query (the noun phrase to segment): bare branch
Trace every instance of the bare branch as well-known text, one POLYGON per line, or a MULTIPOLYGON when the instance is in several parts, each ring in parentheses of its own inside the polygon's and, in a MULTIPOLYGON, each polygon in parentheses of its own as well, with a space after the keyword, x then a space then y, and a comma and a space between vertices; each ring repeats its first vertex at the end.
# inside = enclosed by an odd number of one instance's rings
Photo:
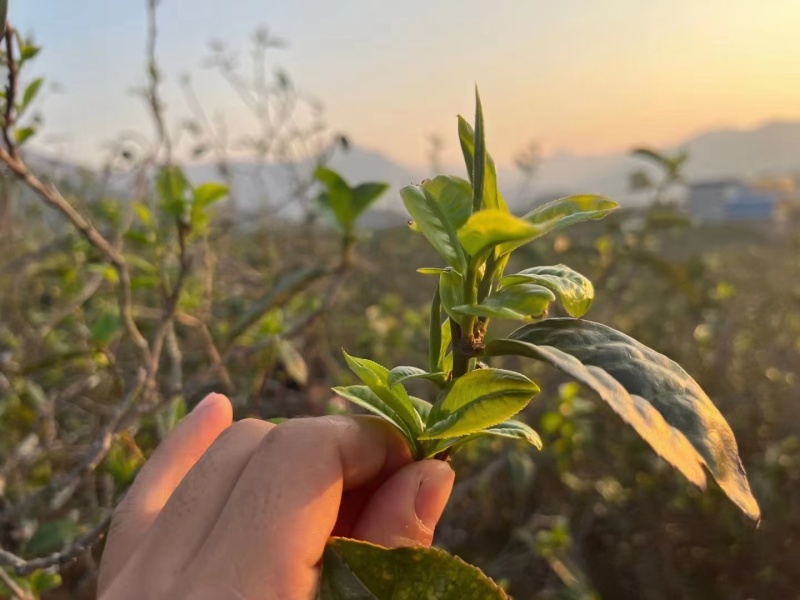
POLYGON ((108 514, 93 528, 62 550, 45 557, 27 560, 5 550, 0 549, 0 563, 11 567, 18 576, 26 576, 38 570, 60 567, 72 561, 86 552, 106 534, 111 521, 111 514, 108 514))
POLYGON ((10 131, 14 123, 14 110, 17 92, 18 78, 18 69, 16 61, 14 57, 14 31, 10 23, 7 22, 5 26, 4 39, 5 43, 8 74, 6 93, 6 102, 4 120, 2 131, 4 141, 11 156, 17 157, 17 149, 15 144, 11 137, 10 131))

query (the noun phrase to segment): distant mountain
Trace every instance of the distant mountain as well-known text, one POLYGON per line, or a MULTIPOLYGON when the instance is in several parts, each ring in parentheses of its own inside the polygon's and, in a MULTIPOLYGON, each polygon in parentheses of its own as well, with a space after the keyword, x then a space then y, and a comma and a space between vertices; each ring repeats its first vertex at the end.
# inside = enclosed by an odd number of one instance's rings
MULTIPOLYGON (((712 130, 690 138, 667 151, 683 148, 690 152, 686 172, 690 181, 729 177, 750 178, 763 174, 800 174, 800 122, 773 122, 756 128, 737 130, 712 130)), ((629 192, 628 177, 635 169, 656 170, 647 163, 623 153, 584 155, 562 151, 543 160, 531 184, 526 186, 519 173, 512 169, 500 169, 498 175, 502 191, 513 210, 521 213, 534 205, 553 198, 576 193, 596 193, 612 197, 625 206, 638 206, 648 201, 648 196, 629 192)), ((337 152, 331 163, 352 185, 368 181, 386 181, 392 188, 364 218, 363 226, 384 227, 403 223, 407 219, 398 191, 404 185, 421 181, 428 173, 401 164, 376 151, 353 146, 348 152, 337 152)), ((284 199, 292 197, 294 181, 308 177, 313 167, 312 163, 295 165, 291 168, 278 164, 263 165, 247 160, 233 162, 233 190, 240 210, 245 214, 262 210, 267 204, 281 205, 284 199)), ((69 179, 78 179, 82 170, 66 163, 38 158, 35 165, 50 173, 56 170, 69 179)), ((209 164, 194 164, 187 167, 187 175, 195 183, 219 178, 216 167, 209 164)), ((296 204, 289 204, 280 214, 288 218, 301 214, 296 204)), ((444 170, 464 176, 464 168, 460 163, 444 170)), ((122 190, 131 185, 119 183, 122 190)))

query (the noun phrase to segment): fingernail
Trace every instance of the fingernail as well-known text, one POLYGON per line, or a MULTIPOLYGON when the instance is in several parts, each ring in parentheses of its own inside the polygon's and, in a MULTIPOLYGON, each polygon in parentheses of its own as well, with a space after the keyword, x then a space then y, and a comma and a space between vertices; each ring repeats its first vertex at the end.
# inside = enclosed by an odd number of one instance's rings
POLYGON ((191 414, 199 413, 203 408, 208 406, 212 404, 214 399, 218 394, 214 393, 211 393, 202 400, 192 409, 191 414))
POLYGON ((454 480, 455 474, 448 464, 442 461, 430 460, 426 473, 420 484, 415 503, 415 510, 417 517, 426 528, 433 530, 441 517, 450 495, 454 480))

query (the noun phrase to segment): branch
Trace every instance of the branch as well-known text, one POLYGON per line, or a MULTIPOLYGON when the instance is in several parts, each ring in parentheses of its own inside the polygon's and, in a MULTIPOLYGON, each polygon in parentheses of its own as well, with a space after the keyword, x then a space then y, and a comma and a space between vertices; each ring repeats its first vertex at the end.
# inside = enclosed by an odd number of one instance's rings
POLYGON ((6 91, 6 95, 5 118, 2 129, 2 134, 9 153, 15 158, 17 155, 17 149, 15 144, 11 138, 10 131, 14 123, 14 110, 16 98, 18 81, 18 67, 13 53, 14 39, 14 31, 10 23, 6 23, 5 27, 4 38, 6 49, 8 76, 6 91))
POLYGON ((87 551, 104 536, 111 522, 111 514, 108 514, 91 530, 60 551, 41 558, 26 560, 10 552, 0 549, 0 564, 11 566, 17 576, 25 576, 39 570, 62 566, 72 561, 87 551))
MULTIPOLYGON (((16 600, 33 600, 32 595, 20 587, 3 568, 0 568, 0 582, 5 585, 16 600)), ((0 559, 3 557, 0 554, 0 559)))

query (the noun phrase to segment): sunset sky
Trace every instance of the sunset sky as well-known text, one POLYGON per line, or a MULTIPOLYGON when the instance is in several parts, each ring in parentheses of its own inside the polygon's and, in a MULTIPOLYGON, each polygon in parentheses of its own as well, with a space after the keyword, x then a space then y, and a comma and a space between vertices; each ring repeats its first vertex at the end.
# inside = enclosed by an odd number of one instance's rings
MULTIPOLYGON (((322 100, 331 127, 348 133, 356 144, 379 150, 408 165, 425 164, 426 137, 435 132, 446 139, 446 160, 456 160, 455 115, 472 113, 472 85, 479 84, 486 113, 489 147, 499 163, 506 164, 532 138, 540 142, 546 154, 565 149, 577 153, 605 153, 641 143, 667 145, 712 127, 751 127, 773 119, 800 119, 800 0, 564 0, 558 3, 529 0, 459 0, 384 2, 360 0, 162 0, 160 54, 170 121, 174 124, 187 114, 177 86, 180 74, 191 71, 208 112, 225 111, 233 131, 245 124, 240 105, 218 77, 200 67, 209 39, 217 38, 246 53, 250 34, 260 23, 288 42, 288 48, 274 52, 273 60, 291 73, 298 87, 322 100)), ((145 0, 11 0, 10 19, 24 32, 32 32, 45 49, 33 72, 59 82, 62 92, 43 98, 49 139, 68 139, 65 150, 77 160, 96 161, 103 144, 124 129, 150 132, 146 112, 129 90, 144 81, 145 0)))

